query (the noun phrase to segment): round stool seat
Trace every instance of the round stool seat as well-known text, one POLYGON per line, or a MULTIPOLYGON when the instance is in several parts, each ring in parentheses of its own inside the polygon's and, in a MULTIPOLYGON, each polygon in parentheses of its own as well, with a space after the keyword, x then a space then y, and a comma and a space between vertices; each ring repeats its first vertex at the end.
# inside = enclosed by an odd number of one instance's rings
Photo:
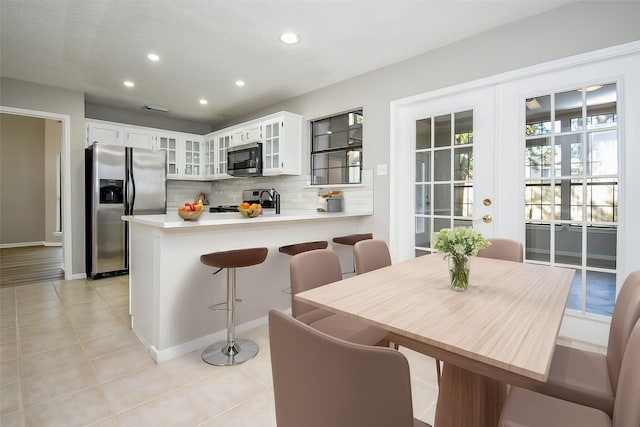
POLYGON ((372 233, 367 233, 363 234, 355 234, 337 237, 333 238, 333 242, 345 245, 353 246, 358 242, 362 240, 367 240, 373 238, 372 233))
POLYGON ((300 253, 318 249, 325 249, 329 246, 327 241, 315 241, 313 242, 307 242, 295 244, 288 245, 279 247, 279 252, 283 253, 287 255, 293 256, 300 253))
POLYGON ((247 249, 242 249, 218 252, 205 254, 200 257, 200 261, 204 264, 212 267, 225 268, 233 268, 246 267, 262 263, 266 258, 268 252, 268 248, 249 248, 247 249))

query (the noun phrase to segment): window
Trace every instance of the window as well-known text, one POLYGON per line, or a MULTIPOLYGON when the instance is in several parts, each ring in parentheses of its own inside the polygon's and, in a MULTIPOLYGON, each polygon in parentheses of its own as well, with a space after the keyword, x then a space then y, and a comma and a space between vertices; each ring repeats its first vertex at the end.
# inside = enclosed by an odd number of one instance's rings
POLYGON ((574 268, 576 272, 567 308, 575 311, 611 316, 615 300, 618 214, 618 124, 616 83, 588 87, 572 88, 566 91, 526 99, 525 152, 525 191, 526 257, 528 261, 574 268))
POLYGON ((318 120, 312 122, 311 149, 311 185, 340 184, 354 184, 361 183, 362 163, 362 134, 363 118, 362 109, 318 120))

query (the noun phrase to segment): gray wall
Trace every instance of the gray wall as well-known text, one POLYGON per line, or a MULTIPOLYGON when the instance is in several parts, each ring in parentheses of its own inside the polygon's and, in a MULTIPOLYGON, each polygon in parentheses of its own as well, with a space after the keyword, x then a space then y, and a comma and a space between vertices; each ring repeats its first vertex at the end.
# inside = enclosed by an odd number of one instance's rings
MULTIPOLYGON (((573 55, 616 45, 640 39, 640 26, 637 21, 640 14, 640 2, 603 2, 589 1, 571 5, 508 25, 370 73, 286 101, 226 123, 221 128, 282 110, 301 114, 307 121, 362 106, 364 112, 364 168, 375 170, 376 164, 388 164, 390 149, 390 102, 394 100, 573 55)), ((375 198, 372 230, 378 238, 388 239, 389 227, 389 175, 374 177, 375 198)), ((303 156, 308 159, 309 143, 309 131, 303 135, 303 156)), ((302 173, 309 174, 307 160, 306 169, 302 173)))
POLYGON ((0 114, 0 193, 0 242, 4 245, 23 243, 41 242, 45 240, 45 193, 44 189, 45 173, 45 121, 41 119, 12 115, 0 114))
POLYGON ((2 77, 0 81, 0 102, 2 106, 62 114, 70 116, 70 156, 71 194, 62 196, 69 197, 72 211, 72 243, 71 252, 72 274, 83 274, 85 270, 84 261, 85 254, 84 231, 84 126, 84 93, 2 77))

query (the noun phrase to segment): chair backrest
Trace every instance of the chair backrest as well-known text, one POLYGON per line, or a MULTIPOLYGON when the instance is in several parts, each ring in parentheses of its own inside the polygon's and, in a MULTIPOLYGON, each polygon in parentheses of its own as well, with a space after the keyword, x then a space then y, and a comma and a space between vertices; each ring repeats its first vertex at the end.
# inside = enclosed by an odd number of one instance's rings
POLYGON ((355 271, 357 275, 391 265, 391 259, 387 244, 382 240, 371 239, 357 242, 354 246, 355 271))
POLYGON ((628 275, 623 284, 615 304, 610 327, 606 359, 612 390, 617 390, 620 371, 623 358, 632 329, 640 317, 640 271, 635 271, 628 275))
POLYGON ((523 262, 523 247, 521 243, 517 241, 508 239, 487 239, 492 244, 488 248, 479 250, 477 257, 482 257, 519 262, 523 262))
POLYGON ((390 348, 367 346, 346 342, 323 333, 277 310, 270 310, 269 315, 269 335, 277 427, 308 427, 399 426, 413 426, 413 415, 409 366, 405 357, 399 352, 390 348))
POLYGON ((620 377, 617 388, 614 406, 612 425, 614 427, 640 426, 640 350, 640 321, 637 321, 631 332, 624 355, 620 371, 620 377))
POLYGON ((336 254, 330 250, 322 249, 318 249, 297 254, 292 257, 290 263, 290 274, 292 315, 296 317, 316 309, 315 307, 295 300, 294 296, 300 292, 311 289, 330 283, 342 280, 342 275, 340 263, 336 254))

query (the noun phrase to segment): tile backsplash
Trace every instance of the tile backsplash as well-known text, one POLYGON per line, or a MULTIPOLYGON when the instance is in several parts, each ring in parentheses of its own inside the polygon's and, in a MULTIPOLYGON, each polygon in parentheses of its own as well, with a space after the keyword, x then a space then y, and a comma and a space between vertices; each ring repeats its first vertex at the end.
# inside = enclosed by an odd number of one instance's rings
POLYGON ((200 192, 204 193, 211 206, 226 205, 235 205, 241 202, 241 195, 243 190, 257 188, 275 188, 281 195, 281 206, 283 210, 315 210, 320 207, 324 207, 324 201, 317 195, 332 190, 339 190, 343 192, 344 200, 344 212, 373 212, 373 170, 363 170, 362 184, 358 185, 333 186, 329 187, 309 186, 309 176, 275 176, 251 178, 237 178, 207 182, 172 180, 167 180, 167 209, 174 209, 186 202, 192 202, 200 192))

